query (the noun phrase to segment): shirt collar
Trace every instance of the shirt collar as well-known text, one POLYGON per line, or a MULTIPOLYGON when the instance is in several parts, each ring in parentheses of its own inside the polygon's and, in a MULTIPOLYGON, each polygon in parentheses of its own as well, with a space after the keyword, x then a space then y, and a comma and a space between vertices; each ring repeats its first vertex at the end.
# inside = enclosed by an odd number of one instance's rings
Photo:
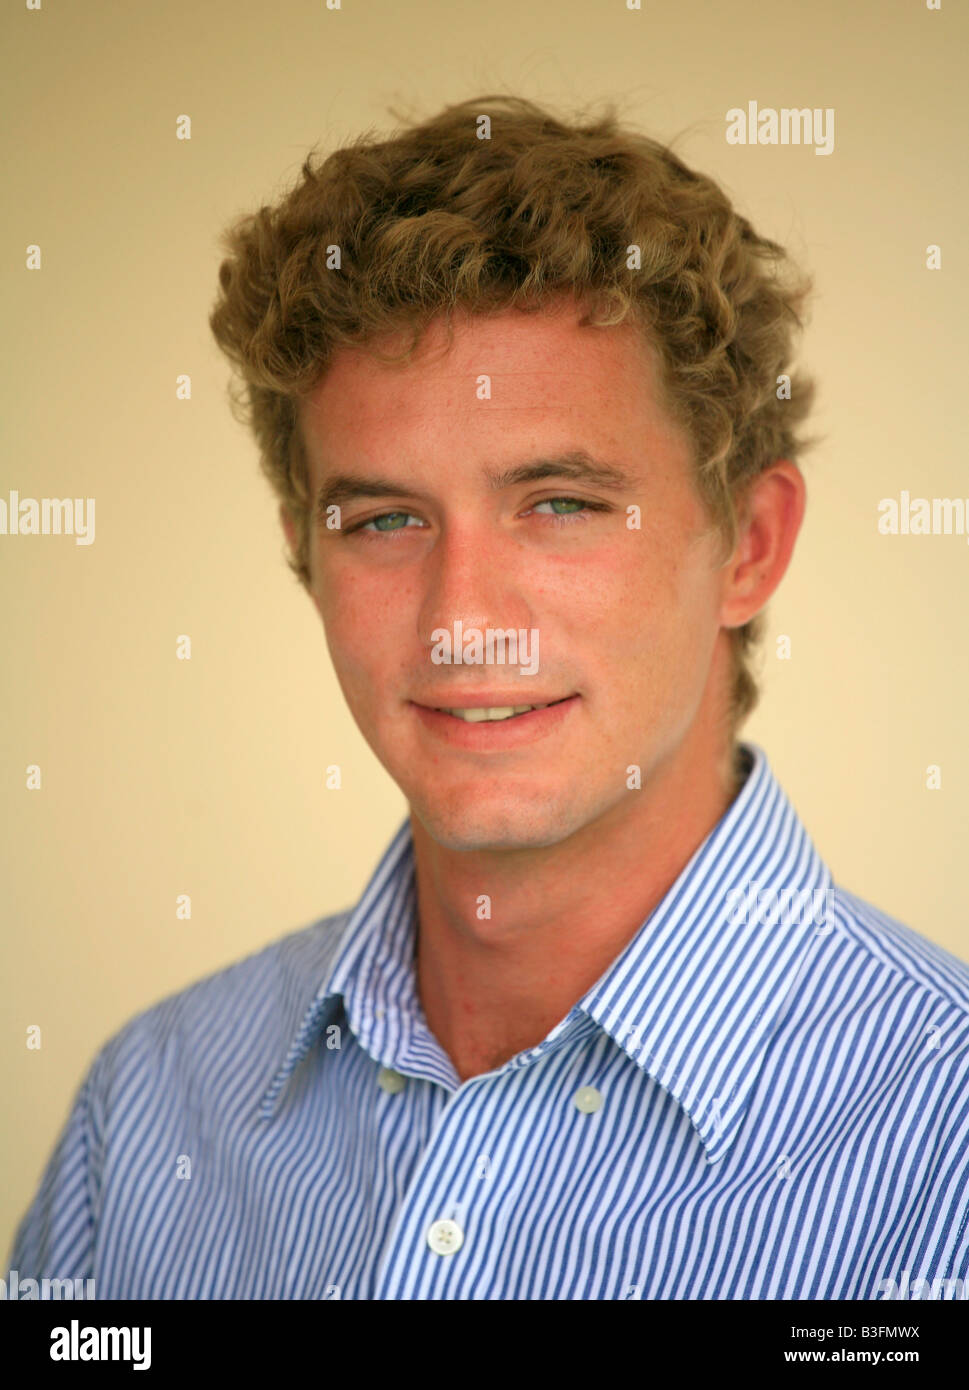
MULTIPOLYGON (((569 1014, 591 1018, 686 1111, 712 1163, 722 1157, 738 1134, 770 1042, 799 969, 814 939, 829 932, 831 877, 757 744, 739 745, 749 770, 740 792, 631 940, 569 1014)), ((409 1021, 396 1005, 403 996, 416 1000, 414 851, 408 820, 396 833, 345 926, 335 955, 301 1021, 262 1102, 264 1114, 271 1114, 279 1094, 342 1000, 350 1025, 361 1044, 387 1064, 396 1055, 409 1021)))

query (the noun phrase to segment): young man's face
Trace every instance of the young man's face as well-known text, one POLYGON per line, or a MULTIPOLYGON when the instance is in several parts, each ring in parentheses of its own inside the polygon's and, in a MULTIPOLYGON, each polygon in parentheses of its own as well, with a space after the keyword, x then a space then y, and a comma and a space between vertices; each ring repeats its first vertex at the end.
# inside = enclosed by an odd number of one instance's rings
POLYGON ((701 747, 728 680, 726 632, 720 628, 722 551, 693 483, 687 442, 658 405, 652 357, 632 326, 584 329, 571 310, 456 319, 453 346, 442 356, 443 328, 438 321, 409 366, 382 366, 354 349, 340 352, 301 414, 313 494, 343 475, 382 480, 380 495, 339 495, 340 530, 314 524, 310 550, 312 590, 341 687, 363 735, 431 836, 445 846, 464 850, 550 846, 597 822, 612 823, 642 794, 627 787, 627 768, 637 764, 645 788, 656 773, 690 767, 688 749, 701 747), (493 485, 487 475, 578 452, 626 476, 618 486, 563 473, 493 485), (528 647, 515 666, 499 662, 514 653, 497 637, 490 662, 454 662, 457 621, 467 630, 524 630, 528 647), (459 706, 498 707, 561 702, 556 708, 494 722, 466 722, 438 710, 459 706), (441 628, 452 638, 452 662, 434 662, 443 651, 441 628))

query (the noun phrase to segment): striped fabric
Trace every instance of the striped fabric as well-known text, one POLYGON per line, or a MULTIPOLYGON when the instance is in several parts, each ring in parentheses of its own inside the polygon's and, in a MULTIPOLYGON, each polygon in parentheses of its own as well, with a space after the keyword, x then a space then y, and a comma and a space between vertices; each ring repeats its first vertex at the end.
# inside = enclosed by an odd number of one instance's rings
POLYGON ((860 1299, 955 1296, 969 1269, 969 965, 833 884, 760 748, 742 745, 750 768, 741 793, 621 955, 538 1046, 463 1084, 428 1028, 414 988, 415 897, 410 826, 402 825, 355 909, 302 929, 140 1014, 98 1052, 9 1257, 18 1279, 94 1277, 97 1298, 516 1299, 860 1299))

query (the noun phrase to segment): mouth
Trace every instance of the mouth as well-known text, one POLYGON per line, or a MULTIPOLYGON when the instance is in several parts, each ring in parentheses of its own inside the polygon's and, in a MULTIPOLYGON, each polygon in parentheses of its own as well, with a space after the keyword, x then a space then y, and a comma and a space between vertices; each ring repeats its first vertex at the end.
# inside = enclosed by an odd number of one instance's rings
POLYGON ((466 703, 456 706, 437 707, 410 702, 416 716, 429 736, 456 750, 474 754, 504 754, 525 748, 561 730, 581 701, 579 693, 551 700, 525 703, 484 703, 493 699, 498 701, 509 696, 503 692, 482 692, 466 698, 466 703))
POLYGON ((430 707, 438 713, 445 714, 468 723, 502 722, 519 717, 533 711, 547 709, 573 698, 573 696, 566 696, 556 700, 516 705, 500 705, 461 707, 430 707))

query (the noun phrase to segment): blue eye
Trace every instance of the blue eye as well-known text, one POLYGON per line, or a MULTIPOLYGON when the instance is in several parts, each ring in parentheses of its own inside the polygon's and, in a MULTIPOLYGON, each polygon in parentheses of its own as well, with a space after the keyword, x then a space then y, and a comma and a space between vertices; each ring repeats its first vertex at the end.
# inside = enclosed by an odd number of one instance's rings
POLYGON ((358 526, 350 528, 351 532, 358 531, 366 531, 370 530, 370 534, 390 534, 407 528, 407 526, 398 524, 401 520, 414 516, 404 511, 392 511, 387 513, 381 514, 358 526), (385 525, 380 523, 391 523, 385 525))
POLYGON ((592 512, 606 512, 612 509, 606 504, 565 496, 559 496, 546 499, 536 504, 531 510, 537 511, 539 507, 546 506, 554 507, 558 504, 563 504, 574 509, 566 511, 554 511, 549 514, 556 524, 570 525, 573 520, 584 522, 586 518, 586 514, 592 512))
MULTIPOLYGON (((548 505, 553 507, 557 504, 562 503, 566 504, 571 507, 588 508, 588 504, 579 499, 567 497, 553 497, 540 502, 531 510, 536 510, 540 507, 548 505)), ((555 511, 551 514, 557 517, 563 517, 578 514, 573 510, 565 512, 555 511)))
MULTIPOLYGON (((612 509, 606 504, 565 496, 559 496, 541 500, 528 510, 535 513, 542 507, 552 507, 551 513, 540 513, 544 515, 550 515, 554 523, 568 525, 576 521, 584 521, 586 513, 596 511, 604 513, 612 509), (567 510, 559 510, 562 506, 567 510)), ((421 527, 425 524, 413 514, 402 510, 392 510, 378 515, 364 522, 346 528, 344 534, 364 533, 370 538, 378 536, 392 536, 412 528, 412 522, 421 527)))

